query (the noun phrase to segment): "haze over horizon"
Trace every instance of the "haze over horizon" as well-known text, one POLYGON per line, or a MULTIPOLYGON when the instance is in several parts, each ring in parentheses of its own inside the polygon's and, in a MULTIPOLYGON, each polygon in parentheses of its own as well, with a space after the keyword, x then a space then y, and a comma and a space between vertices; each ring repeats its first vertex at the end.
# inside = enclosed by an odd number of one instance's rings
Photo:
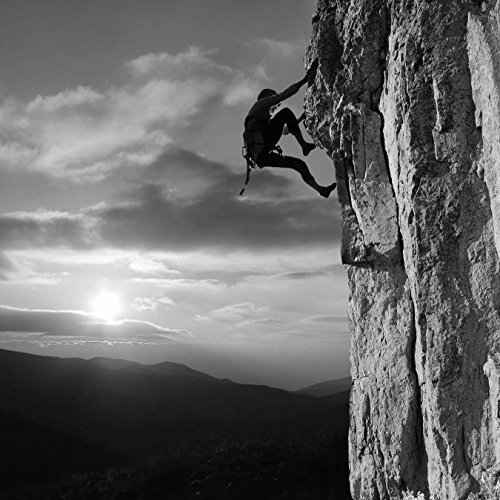
MULTIPOLYGON (((326 201, 304 184, 296 173, 265 169, 255 173, 244 197, 237 196, 244 182, 244 161, 241 157, 243 119, 261 87, 283 89, 304 75, 303 58, 307 47, 316 0, 283 0, 246 2, 225 0, 171 0, 164 2, 129 0, 107 0, 97 3, 55 0, 3 1, 0 7, 0 194, 0 348, 54 356, 122 358, 149 364, 170 360, 218 377, 293 389, 348 375, 347 279, 340 261, 340 209, 336 194, 326 201)), ((335 173, 324 151, 316 150, 307 159, 319 183, 330 184, 335 173)), ((300 115, 303 95, 302 91, 286 103, 300 115)), ((299 155, 299 147, 287 137, 281 143, 290 155, 299 155)))

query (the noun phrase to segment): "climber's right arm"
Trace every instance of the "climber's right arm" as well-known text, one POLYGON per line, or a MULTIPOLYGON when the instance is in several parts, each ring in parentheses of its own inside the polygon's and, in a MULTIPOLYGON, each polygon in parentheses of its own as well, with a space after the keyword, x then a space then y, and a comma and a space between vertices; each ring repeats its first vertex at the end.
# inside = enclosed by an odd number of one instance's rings
POLYGON ((303 79, 293 84, 283 91, 273 96, 266 97, 258 100, 251 109, 250 113, 261 110, 265 109, 269 109, 274 106, 280 103, 284 100, 296 94, 305 83, 309 83, 314 77, 316 73, 318 66, 317 60, 312 63, 311 67, 307 70, 306 74, 303 79))
POLYGON ((266 109, 269 109, 274 106, 297 93, 300 89, 307 81, 307 77, 305 77, 301 80, 293 84, 283 91, 273 96, 266 97, 258 100, 252 107, 250 111, 250 114, 266 109))

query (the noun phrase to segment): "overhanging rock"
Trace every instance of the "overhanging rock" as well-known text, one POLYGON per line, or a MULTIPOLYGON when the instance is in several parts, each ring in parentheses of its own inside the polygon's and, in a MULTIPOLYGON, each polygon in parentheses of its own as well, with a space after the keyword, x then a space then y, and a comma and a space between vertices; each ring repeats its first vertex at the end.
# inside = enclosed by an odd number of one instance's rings
POLYGON ((500 397, 498 363, 500 351, 500 280, 499 275, 500 219, 500 1, 460 0, 319 0, 307 60, 319 59, 319 72, 306 97, 308 133, 327 151, 335 166, 343 217, 342 258, 348 272, 352 378, 350 445, 351 489, 354 499, 399 499, 404 491, 422 491, 429 499, 456 500, 476 498, 483 471, 497 471, 500 465, 500 397))

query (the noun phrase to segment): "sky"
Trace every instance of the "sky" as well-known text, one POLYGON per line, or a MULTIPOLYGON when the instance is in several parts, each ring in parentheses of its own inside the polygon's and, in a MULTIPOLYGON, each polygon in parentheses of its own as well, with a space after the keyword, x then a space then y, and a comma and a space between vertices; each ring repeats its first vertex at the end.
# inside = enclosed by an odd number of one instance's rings
MULTIPOLYGON (((346 274, 340 262, 340 207, 335 193, 327 201, 306 185, 295 172, 267 169, 255 172, 244 196, 238 196, 245 179, 245 164, 241 156, 243 120, 261 88, 283 89, 301 78, 316 0, 22 0, 1 0, 0 5, 0 271, 0 348, 47 355, 90 358, 96 356, 120 357, 146 363, 169 361, 181 362, 212 375, 247 383, 260 383, 291 389, 349 375, 349 348, 346 274)), ((330 184, 334 179, 332 164, 319 148, 306 159, 319 184, 330 184)), ((287 154, 300 156, 299 146, 289 136, 280 141, 287 154)), ((286 102, 299 115, 302 111, 303 90, 286 102)))

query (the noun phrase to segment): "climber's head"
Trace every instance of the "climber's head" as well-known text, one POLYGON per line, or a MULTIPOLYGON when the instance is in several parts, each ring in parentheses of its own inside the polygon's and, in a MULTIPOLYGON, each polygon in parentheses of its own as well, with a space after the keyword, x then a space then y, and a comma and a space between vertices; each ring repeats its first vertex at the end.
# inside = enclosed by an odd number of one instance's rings
POLYGON ((263 98, 270 97, 276 95, 277 93, 275 90, 271 89, 262 89, 258 95, 258 100, 262 99, 263 98))

